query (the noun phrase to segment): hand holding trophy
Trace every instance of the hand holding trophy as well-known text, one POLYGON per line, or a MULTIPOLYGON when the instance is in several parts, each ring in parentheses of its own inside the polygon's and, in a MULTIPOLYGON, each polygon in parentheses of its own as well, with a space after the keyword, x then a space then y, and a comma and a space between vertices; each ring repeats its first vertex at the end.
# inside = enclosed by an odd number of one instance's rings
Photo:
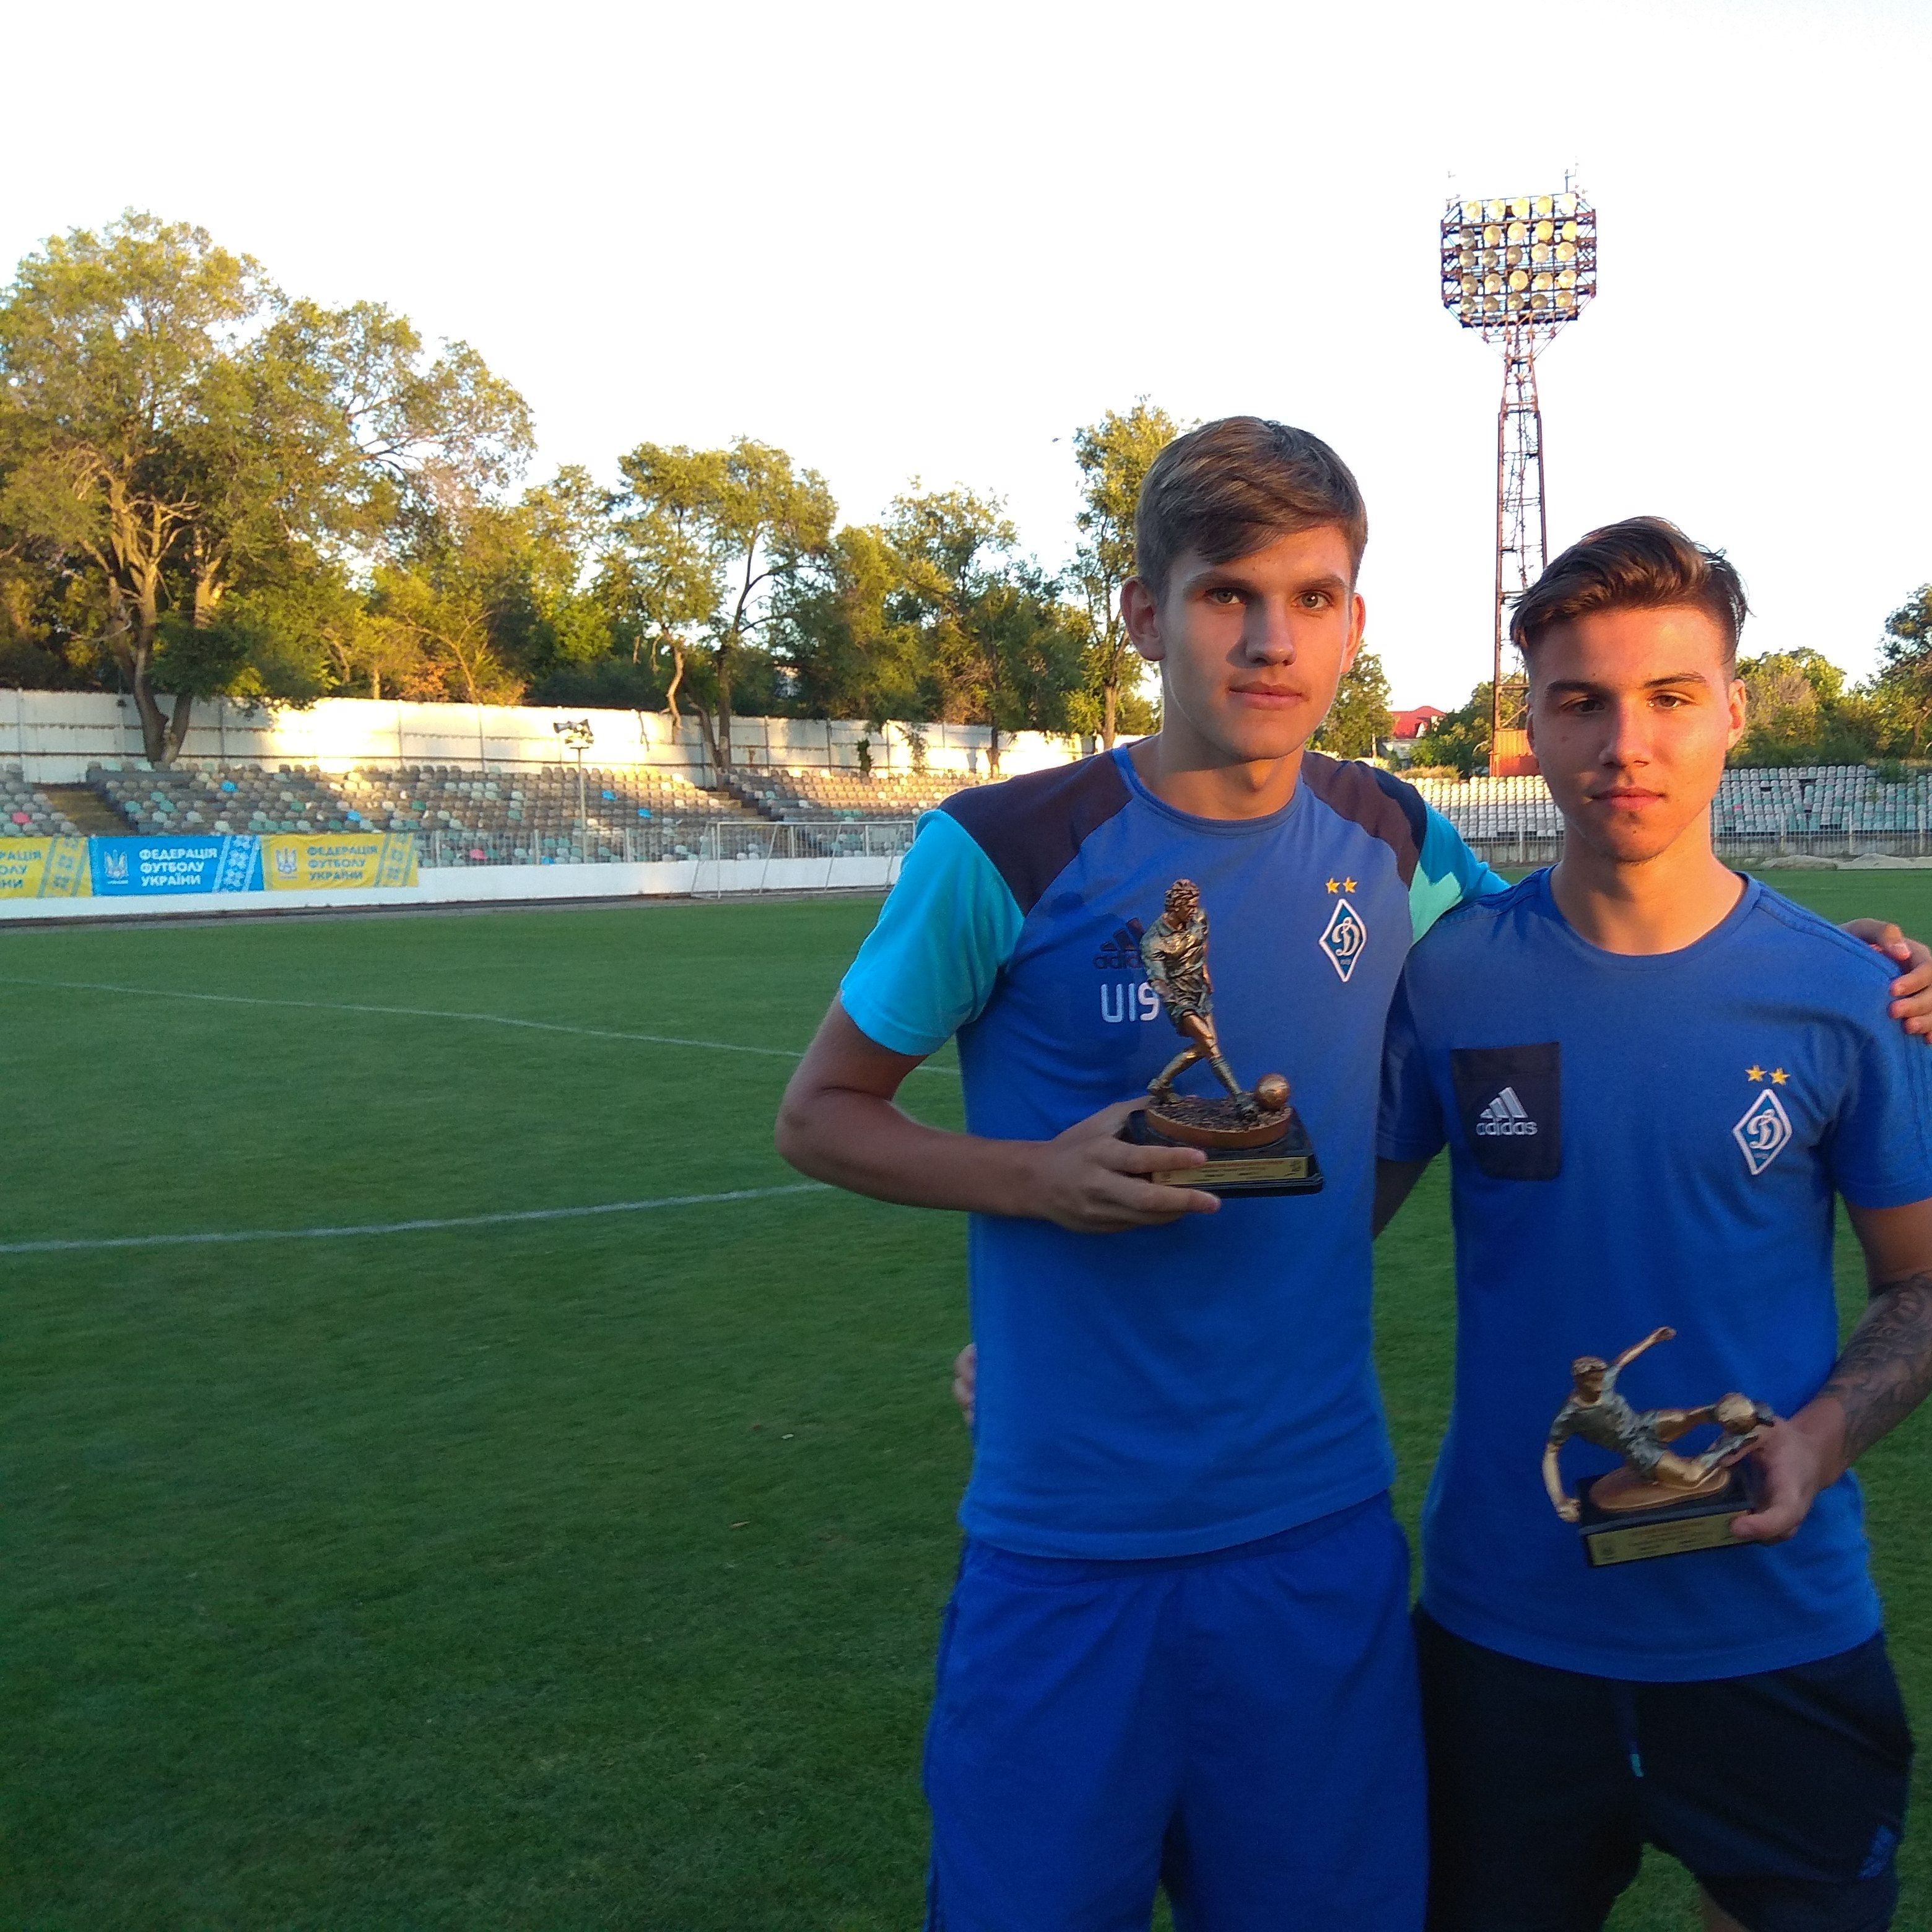
POLYGON ((1144 934, 1140 947, 1144 969, 1185 1045, 1149 1085, 1147 1106, 1131 1117, 1120 1137, 1138 1145, 1197 1147, 1208 1153, 1208 1165, 1148 1174, 1150 1182, 1200 1189, 1220 1196, 1319 1192, 1324 1183, 1311 1142, 1289 1099, 1289 1082, 1280 1073, 1269 1073, 1245 1090, 1221 1052, 1212 1018, 1212 986, 1207 963, 1208 921, 1195 884, 1183 878, 1168 888, 1162 916, 1144 934), (1220 1096, 1179 1094, 1174 1083, 1183 1072, 1204 1061, 1226 1092, 1220 1096))
POLYGON ((1588 1561, 1595 1566, 1742 1544, 1730 1535, 1730 1523, 1755 1506, 1753 1485, 1742 1460, 1775 1416, 1768 1407, 1734 1392, 1700 1408, 1636 1411, 1616 1388, 1618 1376, 1631 1361, 1658 1342, 1674 1338, 1675 1329, 1662 1326, 1607 1364, 1600 1357, 1582 1356, 1572 1363, 1573 1390, 1552 1423, 1541 1462, 1545 1488, 1560 1518, 1580 1528, 1588 1561), (1586 1480, 1574 1499, 1564 1488, 1558 1460, 1561 1447, 1573 1436, 1621 1455, 1624 1468, 1586 1480), (1722 1432, 1716 1442, 1698 1456, 1681 1456, 1667 1446, 1694 1427, 1714 1422, 1722 1432))

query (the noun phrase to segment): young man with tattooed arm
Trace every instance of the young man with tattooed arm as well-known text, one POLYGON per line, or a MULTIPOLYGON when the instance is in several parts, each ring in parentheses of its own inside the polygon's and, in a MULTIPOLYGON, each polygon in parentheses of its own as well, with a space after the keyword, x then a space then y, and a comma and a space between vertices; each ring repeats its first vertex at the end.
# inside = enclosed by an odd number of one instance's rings
MULTIPOLYGON (((1932 1064, 1886 1014, 1886 968, 1867 946, 1718 860, 1708 810, 1744 716, 1734 657, 1746 602, 1733 568, 1659 519, 1638 518, 1594 532, 1554 562, 1514 618, 1530 670, 1532 738, 1569 834, 1559 865, 1448 914, 1409 959, 1389 1024, 1377 1203, 1379 1226, 1442 1145, 1451 1149, 1457 1252, 1458 1336, 1454 1408, 1423 1518, 1425 1581, 1417 1622, 1432 1793, 1430 1932, 1594 1932, 1634 1874, 1646 1840, 1676 1856, 1699 1877, 1713 1932, 1876 1932, 1891 1923, 1911 1747, 1868 1572, 1854 1462, 1932 1388, 1932 1064), (1670 1340, 1625 1370, 1624 1392, 1642 1409, 1742 1390, 1778 1412, 1754 1450, 1762 1499, 1733 1526, 1741 1547, 1592 1569, 1546 1495, 1538 1459, 1574 1358, 1608 1358, 1646 1334, 1670 1340), (1840 1352, 1832 1271, 1834 1199, 1842 1199, 1866 1256, 1870 1304, 1840 1352)), ((1572 1480, 1614 1460, 1580 1442, 1563 1451, 1572 1480)))

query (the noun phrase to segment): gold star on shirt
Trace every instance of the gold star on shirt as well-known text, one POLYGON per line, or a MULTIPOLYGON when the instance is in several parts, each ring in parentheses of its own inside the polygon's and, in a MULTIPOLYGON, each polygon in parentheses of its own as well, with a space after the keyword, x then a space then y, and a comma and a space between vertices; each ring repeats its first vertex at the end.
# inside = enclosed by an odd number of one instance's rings
POLYGON ((1748 1079, 1754 1082, 1762 1082, 1765 1076, 1765 1071, 1761 1066, 1754 1064, 1746 1070, 1748 1079))
POLYGON ((1357 889, 1357 882, 1352 878, 1345 878, 1342 882, 1343 891, 1348 892, 1352 892, 1357 889))
POLYGON ((1326 890, 1328 893, 1334 894, 1338 892, 1340 889, 1339 883, 1336 879, 1330 878, 1326 882, 1326 890))
POLYGON ((1774 1084, 1780 1085, 1786 1083, 1790 1076, 1780 1067, 1772 1069, 1771 1077, 1774 1084))

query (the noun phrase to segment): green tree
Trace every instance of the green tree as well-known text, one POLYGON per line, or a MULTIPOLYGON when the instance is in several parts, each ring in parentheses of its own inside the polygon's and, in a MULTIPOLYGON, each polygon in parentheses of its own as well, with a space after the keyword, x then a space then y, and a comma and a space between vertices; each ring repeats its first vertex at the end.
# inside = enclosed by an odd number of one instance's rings
POLYGON ((290 650, 256 618, 238 617, 202 646, 183 639, 181 630, 220 631, 230 598, 304 572, 327 573, 355 548, 373 546, 412 502, 436 502, 501 482, 530 448, 529 418, 521 400, 461 344, 430 359, 406 321, 373 304, 335 312, 286 298, 255 262, 219 248, 202 230, 130 212, 99 234, 78 230, 24 260, 1 302, 0 530, 54 545, 73 564, 98 646, 118 666, 134 695, 151 761, 170 763, 184 740, 194 698, 214 687, 301 700, 320 688, 324 661, 290 650), (171 713, 160 703, 164 657, 176 681, 171 713))
POLYGON ((915 478, 911 489, 891 504, 886 526, 888 539, 899 561, 902 580, 891 605, 896 617, 916 627, 922 717, 951 722, 976 722, 987 680, 986 637, 980 622, 983 596, 1014 556, 1017 533, 998 501, 962 488, 923 492, 915 478))
POLYGON ((784 451, 740 436, 728 449, 706 451, 643 443, 620 460, 625 483, 616 512, 618 544, 635 577, 662 592, 663 623, 655 634, 674 641, 674 652, 703 650, 715 719, 701 703, 699 714, 716 765, 729 769, 734 690, 747 657, 784 605, 783 587, 824 555, 837 512, 829 489, 815 471, 797 469, 784 451))
POLYGON ((604 495, 583 470, 569 467, 510 505, 458 495, 448 508, 417 515, 375 572, 364 621, 353 641, 358 670, 366 670, 373 689, 379 690, 386 672, 398 694, 489 703, 518 702, 531 682, 592 665, 610 656, 616 628, 592 579, 605 538, 604 495))
POLYGON ((902 560, 883 526, 848 526, 837 531, 817 568, 794 578, 780 608, 774 646, 794 676, 796 699, 804 715, 862 718, 878 730, 890 718, 916 719, 924 716, 920 680, 922 635, 911 613, 916 604, 902 560))
POLYGON ((682 722, 677 698, 687 674, 688 652, 704 628, 712 622, 722 599, 718 574, 708 540, 707 508, 722 490, 722 453, 667 450, 647 443, 620 459, 623 483, 610 500, 610 536, 598 582, 600 597, 628 632, 634 664, 647 652, 654 667, 662 654, 669 656, 672 671, 664 699, 674 726, 682 722))
POLYGON ((494 519, 490 527, 495 544, 490 569, 492 632, 498 656, 525 682, 592 664, 611 654, 618 636, 614 616, 596 580, 609 541, 607 496, 583 468, 563 468, 551 481, 527 490, 512 510, 494 519))
POLYGON ((499 652, 496 633, 494 594, 501 586, 493 532, 477 527, 490 520, 486 513, 471 518, 464 530, 419 537, 408 560, 386 562, 376 569, 369 603, 367 648, 386 652, 402 678, 401 696, 457 700, 472 704, 514 704, 521 698, 524 686, 499 652))
POLYGON ((1377 655, 1364 647, 1340 682, 1334 702, 1311 742, 1316 748, 1343 758, 1365 758, 1374 756, 1379 744, 1393 730, 1394 720, 1389 703, 1389 685, 1377 655))
POLYGON ((1100 421, 1075 431, 1072 448, 1082 475, 1082 507, 1076 520, 1082 537, 1071 572, 1085 606, 1088 628, 1086 681, 1101 740, 1111 749, 1120 724, 1123 698, 1136 700, 1147 722, 1137 718, 1128 728, 1147 728, 1151 711, 1134 690, 1140 666, 1120 614, 1120 590, 1134 569, 1134 519, 1142 483, 1155 457, 1180 430, 1167 412, 1142 396, 1125 412, 1109 410, 1100 421))
POLYGON ((1058 582, 1016 552, 1017 536, 999 500, 964 489, 924 492, 914 487, 892 504, 885 530, 902 574, 901 586, 886 603, 890 615, 913 628, 917 656, 920 718, 989 726, 989 764, 998 770, 1001 736, 1024 729, 1070 730, 1070 704, 1082 680, 1085 629, 1078 614, 1060 602, 1058 582))
POLYGON ((1418 753, 1431 765, 1452 766, 1465 778, 1474 775, 1479 767, 1486 770, 1490 744, 1492 688, 1490 680, 1478 684, 1466 704, 1433 722, 1418 753))
POLYGON ((1732 753, 1732 763, 1748 766, 1809 762, 1844 689, 1844 673, 1814 650, 1804 647, 1793 652, 1769 652, 1740 660, 1736 671, 1747 692, 1746 734, 1732 753))
POLYGON ((1928 584, 1889 616, 1881 643, 1882 668, 1870 689, 1898 742, 1886 748, 1916 758, 1924 755, 1932 724, 1932 584, 1928 584))
POLYGON ((1061 601, 1057 582, 1028 560, 1014 562, 984 590, 974 626, 982 640, 982 680, 976 710, 989 730, 989 762, 998 770, 1000 736, 1030 730, 1062 734, 1072 728, 1072 703, 1082 688, 1086 670, 1086 631, 1079 613, 1061 601))

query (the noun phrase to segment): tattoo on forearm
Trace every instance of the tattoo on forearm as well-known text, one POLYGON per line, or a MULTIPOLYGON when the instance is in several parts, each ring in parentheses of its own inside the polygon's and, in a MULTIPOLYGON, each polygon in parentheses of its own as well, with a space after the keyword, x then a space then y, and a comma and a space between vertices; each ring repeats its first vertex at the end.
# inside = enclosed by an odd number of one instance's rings
POLYGON ((1932 1390, 1932 1274, 1920 1274, 1879 1286, 1820 1394, 1835 1396, 1846 1414, 1846 1460, 1851 1461, 1901 1422, 1932 1390))

